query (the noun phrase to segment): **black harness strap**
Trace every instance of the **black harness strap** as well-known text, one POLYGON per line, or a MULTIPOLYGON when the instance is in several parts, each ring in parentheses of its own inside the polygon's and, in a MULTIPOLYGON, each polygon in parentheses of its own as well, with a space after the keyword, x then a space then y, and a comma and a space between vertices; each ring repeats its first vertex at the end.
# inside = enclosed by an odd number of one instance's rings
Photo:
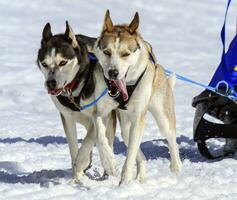
MULTIPOLYGON (((133 93, 143 76, 146 70, 146 68, 143 73, 140 76, 137 81, 134 85, 129 85, 125 86, 127 87, 128 96, 128 100, 126 101, 123 100, 122 96, 115 85, 109 80, 104 77, 106 83, 109 90, 109 95, 115 99, 119 104, 119 108, 125 110, 127 109, 126 106, 130 99, 133 93)), ((155 64, 156 64, 155 58, 154 58, 152 53, 150 51, 149 53, 149 58, 152 63, 157 67, 155 64)))
MULTIPOLYGON (((89 55, 90 61, 89 66, 88 65, 89 69, 87 73, 87 76, 85 80, 84 87, 83 85, 82 89, 78 95, 79 96, 74 96, 73 95, 75 103, 79 106, 75 106, 70 100, 68 96, 65 96, 61 95, 57 96, 58 101, 64 106, 74 111, 80 112, 80 101, 86 88, 90 78, 90 76, 98 60, 92 59, 91 59, 89 55)), ((79 84, 80 80, 81 76, 79 74, 77 80, 79 84)))
POLYGON ((155 58, 154 57, 150 51, 149 53, 149 59, 154 63, 152 64, 156 64, 155 58))
MULTIPOLYGON (((58 101, 64 106, 72 110, 72 111, 76 111, 80 112, 80 109, 78 108, 72 103, 71 102, 67 96, 60 95, 58 96, 57 97, 58 101)), ((75 101, 75 102, 79 102, 80 100, 80 98, 78 97, 74 97, 75 101)))
POLYGON ((124 101, 122 96, 118 90, 118 88, 112 83, 113 82, 109 80, 104 77, 106 84, 109 90, 109 95, 114 98, 114 100, 118 102, 119 103, 119 107, 118 108, 123 110, 127 110, 127 108, 126 106, 130 99, 133 93, 143 76, 146 70, 147 69, 145 69, 138 79, 134 85, 126 85, 127 90, 128 94, 128 98, 127 101, 124 101))

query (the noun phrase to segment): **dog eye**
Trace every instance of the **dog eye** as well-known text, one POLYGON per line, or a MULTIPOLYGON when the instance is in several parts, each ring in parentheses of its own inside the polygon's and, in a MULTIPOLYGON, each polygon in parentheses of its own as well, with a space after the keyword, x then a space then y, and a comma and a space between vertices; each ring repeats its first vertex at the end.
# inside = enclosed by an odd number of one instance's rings
POLYGON ((103 53, 108 56, 111 56, 111 52, 108 50, 104 50, 103 53))
POLYGON ((59 64, 59 66, 63 66, 67 64, 67 61, 63 60, 65 61, 61 61, 59 64))
POLYGON ((127 57, 131 54, 127 52, 123 53, 122 52, 121 57, 127 57))
POLYGON ((49 66, 47 64, 43 62, 44 63, 41 63, 42 66, 46 68, 49 66))

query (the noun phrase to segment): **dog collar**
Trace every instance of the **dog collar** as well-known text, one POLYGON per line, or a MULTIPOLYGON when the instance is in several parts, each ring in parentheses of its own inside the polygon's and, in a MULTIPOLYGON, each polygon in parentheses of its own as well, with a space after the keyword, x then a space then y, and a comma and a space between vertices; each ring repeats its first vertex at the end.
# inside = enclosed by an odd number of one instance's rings
POLYGON ((90 62, 88 68, 89 66, 89 70, 86 77, 84 85, 81 90, 77 96, 73 96, 72 93, 74 90, 78 88, 79 83, 81 76, 81 75, 78 70, 78 72, 73 81, 65 86, 64 89, 67 93, 67 96, 65 96, 61 95, 57 96, 58 101, 64 106, 68 108, 73 111, 77 111, 80 112, 81 110, 80 101, 82 97, 83 93, 85 90, 90 77, 91 73, 97 62, 97 59, 92 59, 92 55, 91 57, 89 53, 88 55, 90 62))
POLYGON ((79 77, 79 72, 78 72, 74 79, 68 84, 65 86, 64 86, 63 90, 68 91, 73 91, 77 88, 79 83, 78 79, 79 77))

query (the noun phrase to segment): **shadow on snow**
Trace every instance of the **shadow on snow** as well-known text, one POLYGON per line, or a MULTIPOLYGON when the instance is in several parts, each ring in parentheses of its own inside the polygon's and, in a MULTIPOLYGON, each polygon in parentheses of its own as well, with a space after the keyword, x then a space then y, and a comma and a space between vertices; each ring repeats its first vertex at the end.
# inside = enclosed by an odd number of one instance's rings
POLYGON ((20 170, 20 168, 16 162, 0 162, 0 170, 1 168, 0 175, 0 182, 5 183, 20 183, 25 184, 25 183, 29 184, 32 183, 39 184, 43 187, 48 187, 50 183, 55 185, 58 184, 57 179, 62 178, 66 178, 68 179, 72 177, 71 169, 67 170, 45 170, 37 171, 30 173, 25 173, 20 170))
MULTIPOLYGON (((43 136, 45 137, 35 138, 37 139, 33 138, 27 140, 20 137, 12 138, 6 138, 0 139, 0 143, 9 144, 13 144, 18 142, 35 143, 42 144, 40 145, 47 146, 49 144, 67 144, 67 141, 65 137, 57 136, 43 136)), ((77 141, 80 143, 82 142, 82 139, 81 139, 77 141)))
MULTIPOLYGON (((49 183, 58 184, 56 179, 63 178, 69 179, 73 177, 72 176, 71 170, 43 170, 31 173, 25 173, 21 172, 17 163, 13 162, 0 162, 0 182, 9 183, 37 183, 44 187, 48 187, 49 183)), ((190 138, 183 135, 177 138, 177 142, 179 146, 180 155, 182 160, 187 159, 192 162, 214 162, 217 160, 211 161, 207 160, 201 156, 198 150, 195 142, 190 138)), ((147 141, 141 144, 141 148, 145 155, 147 159, 153 160, 161 158, 170 159, 168 147, 166 140, 162 139, 155 140, 147 141)), ((39 138, 26 140, 20 137, 14 138, 10 138, 0 139, 0 143, 9 144, 20 142, 33 143, 37 143, 46 146, 50 144, 67 144, 66 138, 58 136, 47 136, 39 138)), ((116 137, 114 144, 114 150, 115 154, 126 154, 126 147, 123 142, 116 137)), ((211 145, 210 150, 214 150, 221 147, 216 145, 211 145)), ((82 139, 77 141, 81 144, 82 139)))

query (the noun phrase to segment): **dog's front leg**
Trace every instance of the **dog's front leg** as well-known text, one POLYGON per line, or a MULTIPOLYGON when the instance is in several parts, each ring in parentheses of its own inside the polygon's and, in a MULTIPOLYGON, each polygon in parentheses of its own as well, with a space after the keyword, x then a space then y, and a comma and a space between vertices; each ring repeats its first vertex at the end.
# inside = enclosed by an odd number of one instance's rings
POLYGON ((74 177, 75 175, 75 169, 74 167, 77 155, 78 149, 77 134, 76 127, 76 123, 71 115, 68 115, 64 116, 61 112, 60 114, 63 126, 67 140, 69 147, 71 158, 73 173, 74 177))
POLYGON ((127 155, 125 163, 122 171, 120 184, 124 182, 127 182, 131 180, 133 176, 133 169, 135 162, 136 156, 138 152, 142 137, 145 124, 145 116, 141 114, 136 115, 130 116, 131 121, 131 125, 129 137, 128 147, 127 151, 127 155))
POLYGON ((90 166, 91 160, 91 155, 93 147, 94 146, 96 137, 95 136, 95 130, 93 121, 90 121, 89 125, 87 129, 87 133, 85 138, 84 139, 80 148, 79 148, 77 157, 76 162, 76 182, 79 182, 84 173, 85 170, 90 166))
MULTIPOLYGON (((120 124, 121 130, 121 134, 124 142, 127 147, 128 147, 129 139, 129 132, 131 124, 128 118, 126 111, 120 110, 117 111, 117 112, 120 124)), ((146 170, 146 159, 142 151, 141 152, 141 148, 139 148, 138 153, 136 158, 137 168, 137 172, 136 179, 140 181, 141 182, 143 182, 145 178, 146 170)))
POLYGON ((116 168, 115 159, 113 151, 110 146, 108 140, 106 136, 106 128, 107 120, 104 119, 100 116, 96 116, 98 117, 95 117, 94 121, 96 129, 96 144, 99 152, 102 165, 105 171, 105 174, 112 175, 116 175, 116 168))

